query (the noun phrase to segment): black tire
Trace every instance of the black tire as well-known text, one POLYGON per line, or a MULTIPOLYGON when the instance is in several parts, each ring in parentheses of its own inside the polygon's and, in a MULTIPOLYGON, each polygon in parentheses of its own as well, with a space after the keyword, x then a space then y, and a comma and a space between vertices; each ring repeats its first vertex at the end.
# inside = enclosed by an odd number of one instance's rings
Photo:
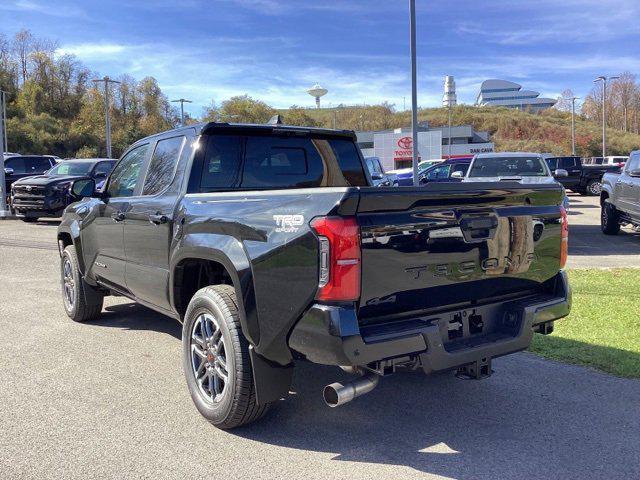
POLYGON ((602 184, 600 180, 597 180, 593 179, 588 182, 586 186, 586 195, 591 196, 599 196, 602 192, 602 184))
POLYGON ((64 248, 61 260, 61 284, 63 300, 63 305, 68 316, 75 322, 84 322, 98 317, 102 310, 103 305, 104 295, 96 290, 84 281, 80 272, 75 248, 71 245, 64 248))
POLYGON ((619 215, 616 208, 610 203, 605 201, 602 205, 601 210, 601 229, 604 234, 609 235, 614 235, 618 234, 620 230, 620 226, 619 215))
POLYGON ((201 414, 216 427, 223 429, 230 429, 245 425, 258 419, 264 415, 271 404, 258 405, 255 390, 248 343, 241 330, 235 291, 233 287, 228 285, 216 285, 200 289, 192 298, 186 312, 182 331, 183 351, 183 366, 188 388, 194 403, 201 414), (211 345, 205 352, 204 358, 201 354, 192 354, 193 348, 199 348, 203 340, 199 334, 203 321, 214 321, 223 341, 223 355, 219 349, 214 352, 216 333, 210 335, 211 345), (223 357, 228 380, 223 382, 224 389, 218 394, 209 382, 205 387, 206 370, 212 369, 217 372, 215 362, 223 357), (201 378, 202 382, 197 381, 196 376, 203 367, 201 378))
POLYGON ((36 217, 21 217, 21 220, 26 223, 34 223, 38 221, 38 218, 36 217))

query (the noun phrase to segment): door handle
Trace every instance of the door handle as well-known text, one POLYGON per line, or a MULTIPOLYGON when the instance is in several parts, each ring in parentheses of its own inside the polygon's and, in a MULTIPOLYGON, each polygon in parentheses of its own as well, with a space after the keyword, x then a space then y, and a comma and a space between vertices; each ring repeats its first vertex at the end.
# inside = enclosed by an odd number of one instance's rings
POLYGON ((152 214, 148 217, 150 222, 156 225, 164 224, 168 222, 169 221, 169 217, 163 214, 152 214))
POLYGON ((114 220, 112 221, 119 222, 125 220, 125 216, 124 212, 119 211, 112 214, 111 217, 114 220))

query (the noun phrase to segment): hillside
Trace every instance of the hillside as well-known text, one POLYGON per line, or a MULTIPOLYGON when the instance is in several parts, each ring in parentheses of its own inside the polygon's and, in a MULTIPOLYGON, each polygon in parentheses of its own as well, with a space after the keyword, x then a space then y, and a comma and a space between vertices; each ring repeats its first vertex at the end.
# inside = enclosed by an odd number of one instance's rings
MULTIPOLYGON (((488 107, 456 106, 452 115, 454 125, 471 124, 477 131, 489 131, 498 151, 525 151, 548 152, 559 155, 571 153, 571 113, 550 110, 537 114, 503 108, 488 107)), ((386 106, 368 106, 325 109, 301 109, 297 108, 279 111, 287 121, 290 112, 295 112, 295 119, 300 120, 307 116, 311 121, 306 122, 320 126, 362 130, 377 130, 410 126, 410 112, 394 112, 386 106)), ((576 134, 577 154, 584 156, 601 156, 601 128, 599 124, 576 115, 576 134)), ((607 134, 608 153, 612 155, 628 155, 631 150, 640 149, 640 135, 609 128, 607 134)), ((431 126, 442 126, 447 124, 447 110, 443 108, 431 108, 419 110, 419 121, 428 121, 431 126)))

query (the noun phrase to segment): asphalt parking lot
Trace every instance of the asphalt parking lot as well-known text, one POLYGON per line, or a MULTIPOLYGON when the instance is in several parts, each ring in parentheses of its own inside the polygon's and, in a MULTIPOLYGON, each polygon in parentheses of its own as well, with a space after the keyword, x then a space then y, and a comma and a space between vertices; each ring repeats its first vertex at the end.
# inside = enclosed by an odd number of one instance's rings
POLYGON ((585 197, 574 194, 569 194, 570 206, 568 211, 570 232, 568 268, 611 268, 640 267, 640 232, 636 232, 628 227, 622 228, 619 235, 613 237, 603 235, 600 229, 600 207, 598 197, 585 197))
MULTIPOLYGON (((374 392, 336 410, 325 407, 320 396, 323 385, 346 377, 336 369, 303 364, 297 367, 291 394, 260 423, 230 432, 219 431, 207 423, 193 407, 182 375, 180 356, 180 326, 174 321, 123 299, 107 298, 102 319, 85 324, 75 324, 66 317, 61 305, 54 221, 28 225, 18 221, 0 221, 0 439, 0 479, 119 478, 348 478, 563 479, 640 478, 640 381, 621 379, 583 368, 544 360, 525 352, 494 361, 495 376, 480 382, 459 380, 450 375, 407 374, 386 378, 374 392)), ((571 196, 570 268, 640 266, 640 235, 627 230, 618 237, 605 237, 599 232, 597 199, 571 196)))

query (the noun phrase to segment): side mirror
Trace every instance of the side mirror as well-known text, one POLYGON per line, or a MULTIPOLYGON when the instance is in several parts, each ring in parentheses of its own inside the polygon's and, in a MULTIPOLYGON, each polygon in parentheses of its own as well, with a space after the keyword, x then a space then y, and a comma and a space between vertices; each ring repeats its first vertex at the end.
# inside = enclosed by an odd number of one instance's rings
POLYGON ((553 173, 554 176, 557 177, 563 178, 564 177, 568 177, 568 171, 564 169, 556 169, 553 173))
POLYGON ((71 189, 71 191, 74 196, 78 198, 83 198, 90 197, 94 196, 96 187, 94 179, 83 179, 73 182, 71 189))
POLYGON ((640 169, 634 169, 629 171, 629 176, 634 177, 640 177, 640 169))
POLYGON ((13 175, 15 169, 7 167, 4 169, 5 175, 13 175))
POLYGON ((371 174, 371 178, 374 180, 382 180, 384 178, 382 174, 377 172, 371 174))
POLYGON ((451 178, 460 179, 464 178, 464 173, 461 171, 455 171, 451 173, 451 178))

